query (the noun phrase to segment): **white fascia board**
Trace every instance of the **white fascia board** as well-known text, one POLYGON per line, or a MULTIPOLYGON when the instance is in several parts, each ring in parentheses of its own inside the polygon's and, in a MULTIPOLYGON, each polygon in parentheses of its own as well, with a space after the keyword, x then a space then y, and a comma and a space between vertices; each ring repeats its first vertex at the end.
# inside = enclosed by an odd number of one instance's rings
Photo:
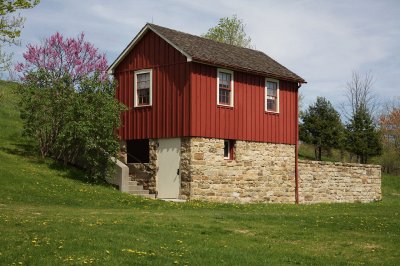
POLYGON ((128 45, 123 51, 111 65, 108 69, 108 74, 113 74, 115 69, 119 64, 135 46, 141 39, 149 29, 156 33, 156 34, 185 56, 187 58, 187 62, 191 62, 192 61, 192 57, 173 43, 158 32, 153 28, 150 25, 146 24, 142 29, 128 45))
POLYGON ((138 41, 142 38, 149 28, 148 25, 145 25, 141 30, 117 58, 111 65, 108 70, 109 75, 110 74, 113 74, 116 67, 126 56, 134 47, 138 41))

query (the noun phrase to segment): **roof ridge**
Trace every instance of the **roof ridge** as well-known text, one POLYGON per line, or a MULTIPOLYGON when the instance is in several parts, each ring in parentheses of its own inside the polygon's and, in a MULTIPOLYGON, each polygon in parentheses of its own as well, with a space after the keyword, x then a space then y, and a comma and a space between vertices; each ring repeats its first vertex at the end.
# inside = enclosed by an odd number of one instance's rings
POLYGON ((266 55, 263 51, 255 49, 249 48, 231 44, 218 41, 201 36, 185 32, 170 28, 162 26, 152 23, 147 23, 147 25, 154 26, 169 30, 182 34, 190 35, 191 36, 214 42, 218 44, 222 44, 227 46, 231 46, 236 48, 245 49, 253 51, 262 53, 266 55))
POLYGON ((210 64, 221 67, 227 67, 239 70, 261 74, 273 78, 280 78, 286 80, 294 81, 302 83, 307 83, 304 79, 299 76, 262 51, 258 50, 225 43, 217 41, 200 36, 161 26, 153 23, 146 23, 146 24, 109 68, 111 74, 117 66, 141 39, 148 30, 152 31, 185 56, 188 62, 194 61, 200 63, 210 64))

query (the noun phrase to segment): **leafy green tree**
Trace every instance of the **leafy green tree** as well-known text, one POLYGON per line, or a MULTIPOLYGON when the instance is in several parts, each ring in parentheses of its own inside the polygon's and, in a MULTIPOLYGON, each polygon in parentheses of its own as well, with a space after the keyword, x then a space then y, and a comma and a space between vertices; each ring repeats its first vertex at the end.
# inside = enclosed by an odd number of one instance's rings
POLYGON ((400 159, 400 103, 398 106, 394 106, 389 109, 386 113, 381 115, 379 119, 379 122, 383 137, 383 139, 386 145, 384 146, 392 146, 395 151, 397 151, 399 157, 400 159))
POLYGON ((315 148, 315 157, 317 160, 321 160, 323 150, 329 151, 332 147, 340 147, 343 136, 343 126, 341 122, 339 114, 328 100, 323 97, 317 97, 315 104, 309 106, 308 109, 301 113, 301 118, 302 122, 300 125, 300 140, 310 144, 313 144, 315 148))
POLYGON ((0 71, 8 70, 11 65, 11 61, 12 55, 4 52, 4 44, 12 44, 19 45, 19 41, 18 39, 21 33, 21 29, 25 21, 25 18, 20 16, 17 12, 22 9, 27 9, 32 8, 37 5, 41 1, 37 0, 0 0, 0 65, 0 71))
POLYGON ((40 70, 29 74, 19 90, 21 97, 21 116, 24 122, 24 135, 31 137, 35 142, 42 156, 50 156, 62 161, 66 164, 73 164, 84 168, 87 172, 88 179, 104 179, 110 174, 111 166, 110 156, 115 156, 120 145, 114 130, 120 125, 120 113, 124 108, 115 98, 115 83, 109 80, 101 81, 98 74, 83 77, 78 91, 73 85, 72 78, 68 75, 61 77, 57 80, 47 79, 50 75, 44 71, 40 70))
POLYGON ((380 116, 379 121, 379 125, 381 132, 382 142, 383 146, 382 155, 379 161, 382 166, 384 171, 388 173, 400 173, 400 101, 393 100, 387 104, 384 113, 380 116))
POLYGON ((366 164, 371 156, 380 155, 382 151, 382 145, 379 132, 370 115, 366 107, 361 104, 355 111, 355 112, 346 126, 346 144, 348 151, 356 155, 357 155, 359 163, 366 164))
POLYGON ((210 28, 207 33, 202 35, 203 37, 217 41, 242 47, 252 48, 251 42, 251 38, 246 34, 245 29, 245 25, 242 20, 237 17, 237 15, 233 15, 232 17, 225 17, 220 19, 217 26, 210 28))
POLYGON ((35 142, 42 156, 50 156, 62 161, 66 164, 73 164, 85 168, 89 179, 104 179, 111 174, 111 156, 115 157, 119 147, 119 142, 114 130, 119 127, 120 114, 124 107, 115 99, 115 83, 106 77, 107 64, 104 54, 100 54, 92 44, 84 41, 83 34, 75 39, 65 39, 58 33, 44 40, 42 45, 28 45, 28 51, 24 54, 25 62, 17 64, 16 68, 22 75, 22 85, 19 91, 21 95, 21 116, 24 122, 24 134, 32 138, 35 142))
POLYGON ((54 151, 54 146, 60 133, 66 121, 65 116, 66 109, 74 92, 74 88, 71 85, 70 78, 66 76, 55 81, 49 79, 50 75, 47 71, 41 69, 35 72, 32 72, 25 76, 24 82, 18 91, 21 97, 21 117, 24 122, 23 132, 25 136, 32 137, 42 157, 50 156, 54 151))

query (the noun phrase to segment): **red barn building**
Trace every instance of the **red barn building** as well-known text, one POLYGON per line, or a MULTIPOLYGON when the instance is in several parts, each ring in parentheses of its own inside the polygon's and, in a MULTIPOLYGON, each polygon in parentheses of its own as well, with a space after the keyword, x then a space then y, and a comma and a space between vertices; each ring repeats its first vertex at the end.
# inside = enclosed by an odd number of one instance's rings
POLYGON ((146 24, 110 67, 109 71, 118 82, 117 98, 130 109, 122 114, 122 125, 118 132, 127 154, 126 162, 130 168, 131 178, 161 198, 196 199, 229 202, 294 202, 296 197, 298 114, 298 89, 305 80, 260 51, 234 46, 151 24, 146 24))

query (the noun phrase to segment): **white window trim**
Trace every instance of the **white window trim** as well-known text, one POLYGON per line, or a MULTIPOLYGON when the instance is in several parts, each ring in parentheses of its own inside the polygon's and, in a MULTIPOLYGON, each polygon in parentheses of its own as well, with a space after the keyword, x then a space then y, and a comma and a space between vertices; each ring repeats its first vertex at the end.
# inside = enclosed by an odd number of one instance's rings
POLYGON ((280 87, 279 80, 275 79, 267 78, 265 78, 265 89, 264 106, 265 112, 274 113, 279 113, 280 109, 280 87), (267 83, 268 81, 277 83, 277 106, 276 111, 268 110, 267 101, 268 92, 267 91, 267 83))
POLYGON ((137 108, 143 107, 152 106, 152 69, 143 69, 134 72, 134 107, 137 108), (149 73, 150 75, 150 79, 149 98, 149 104, 147 105, 138 105, 137 90, 137 75, 141 74, 145 74, 143 73, 149 73))
POLYGON ((231 158, 230 159, 231 155, 231 149, 230 144, 231 146, 231 141, 229 140, 224 140, 224 149, 225 147, 225 143, 227 143, 228 147, 228 155, 226 158, 225 153, 225 149, 224 152, 224 159, 226 160, 230 160, 231 158))
POLYGON ((234 72, 230 70, 219 68, 217 68, 217 105, 222 106, 234 107, 234 72), (219 101, 219 73, 222 72, 226 73, 231 74, 231 101, 229 105, 224 104, 220 104, 219 101))

